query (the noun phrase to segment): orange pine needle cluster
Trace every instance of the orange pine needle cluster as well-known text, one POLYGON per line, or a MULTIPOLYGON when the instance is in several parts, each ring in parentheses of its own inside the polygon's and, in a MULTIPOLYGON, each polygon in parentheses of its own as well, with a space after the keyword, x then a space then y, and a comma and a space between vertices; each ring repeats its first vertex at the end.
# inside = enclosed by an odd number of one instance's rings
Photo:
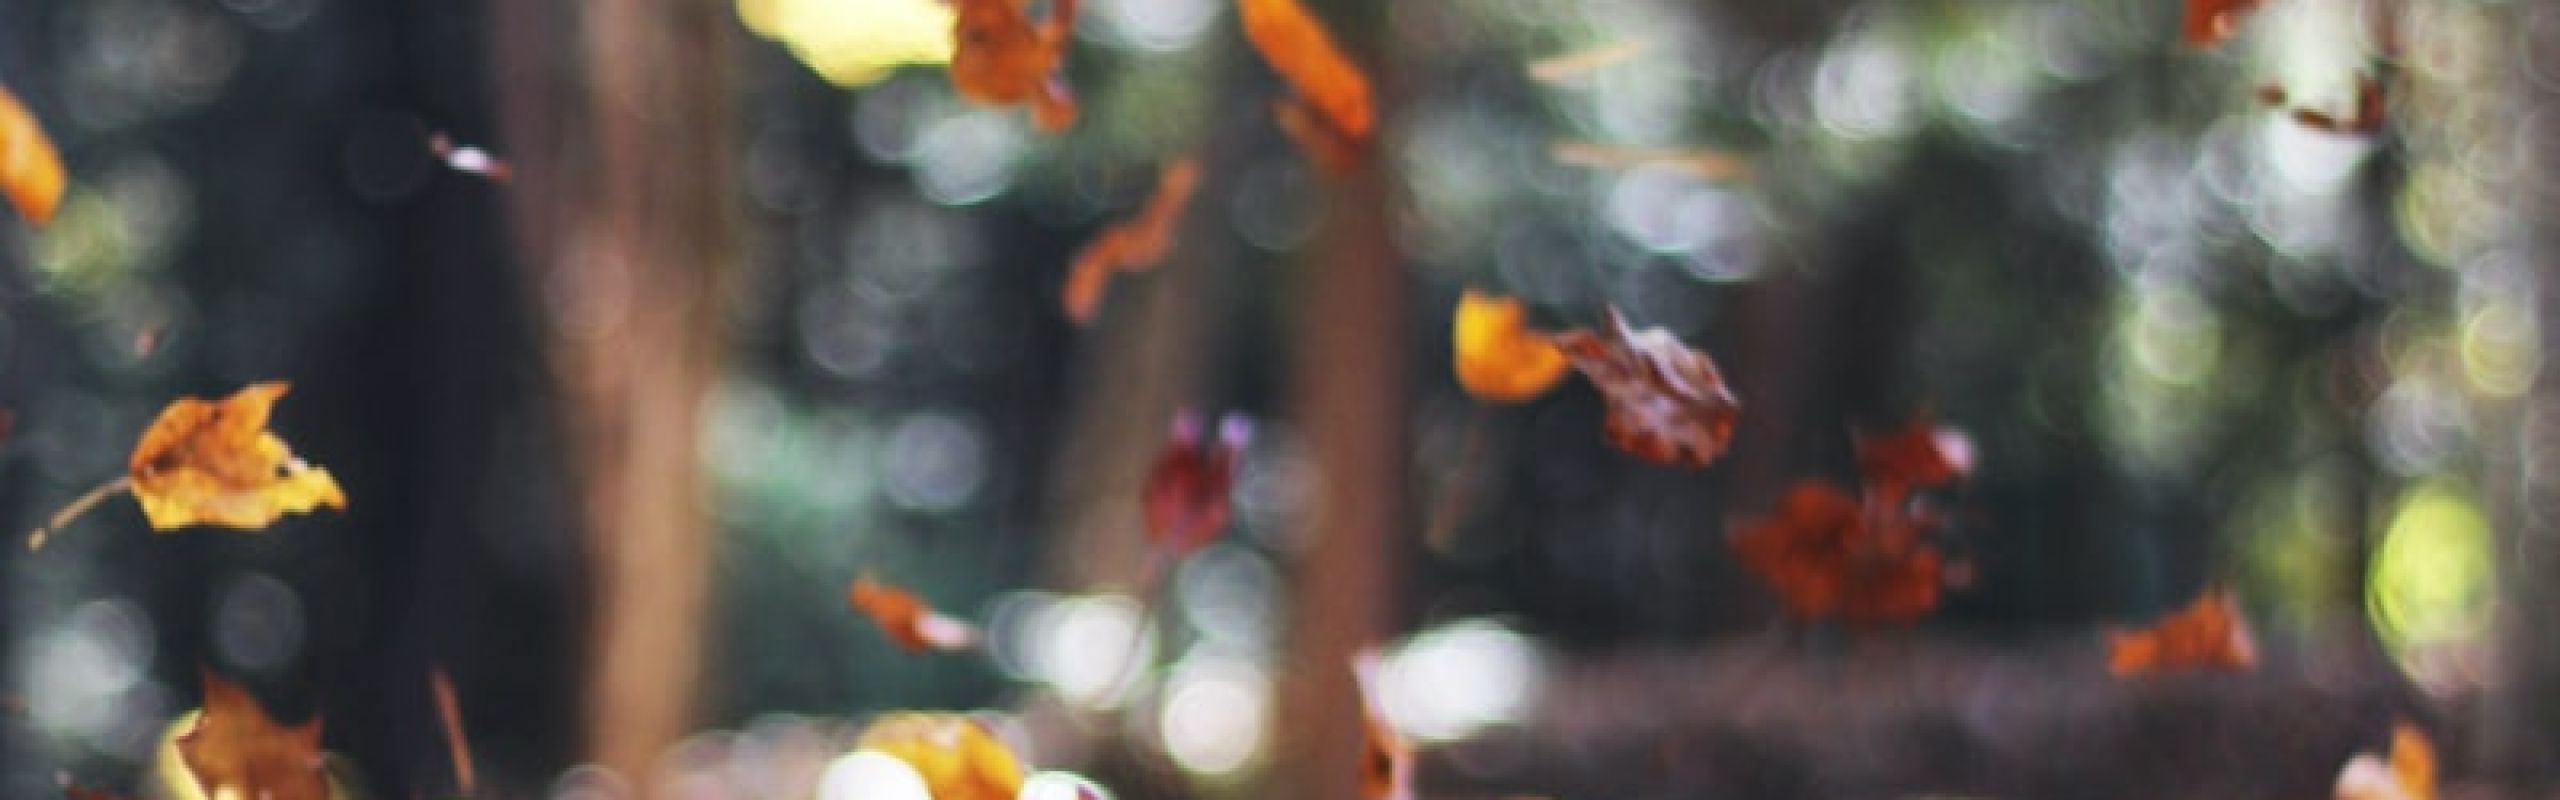
POLYGON ((1069 319, 1080 324, 1091 320, 1112 275, 1118 272, 1140 272, 1152 269, 1168 254, 1182 215, 1196 190, 1201 170, 1195 157, 1185 156, 1166 165, 1152 194, 1137 216, 1105 229, 1081 249, 1070 264, 1062 299, 1064 313, 1069 319))
POLYGON ((1942 522, 1913 501, 1912 493, 1953 482, 1971 471, 1971 443, 1955 431, 1933 427, 1923 418, 1895 434, 1859 438, 1859 463, 1865 494, 1858 498, 1827 482, 1809 479, 1792 486, 1773 515, 1740 523, 1729 542, 1742 564, 1776 591, 1789 615, 1806 620, 1836 619, 1858 626, 1908 623, 1937 607, 1944 588, 1951 580, 1951 566, 1932 541, 1942 522))
POLYGON ((1072 124, 1078 112, 1074 96, 1058 73, 1063 62, 1077 9, 1077 0, 1052 0, 1046 18, 1034 23, 1024 0, 958 0, 953 29, 954 49, 948 70, 958 94, 974 102, 995 106, 1028 105, 1035 124, 1043 131, 1060 132, 1072 124))
POLYGON ((2222 589, 2210 589, 2201 594, 2187 606, 2160 619, 2150 628, 2133 631, 2112 630, 2106 633, 2110 672, 2121 677, 2181 670, 2208 669, 2248 670, 2255 667, 2257 660, 2253 638, 2232 597, 2222 589))
POLYGON ((1339 175, 1355 171, 1365 163, 1375 127, 1374 104, 1369 79, 1341 49, 1319 19, 1294 0, 1238 0, 1244 35, 1268 65, 1293 88, 1295 96, 1275 106, 1275 115, 1282 128, 1327 172, 1339 175))

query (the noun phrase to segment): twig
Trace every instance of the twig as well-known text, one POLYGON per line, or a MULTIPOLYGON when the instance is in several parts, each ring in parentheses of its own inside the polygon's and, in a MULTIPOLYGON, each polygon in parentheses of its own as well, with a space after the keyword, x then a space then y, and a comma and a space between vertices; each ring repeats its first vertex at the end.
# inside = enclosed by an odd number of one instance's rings
POLYGON ((34 530, 28 538, 27 547, 30 552, 39 550, 45 545, 54 531, 60 530, 107 499, 128 492, 132 487, 130 476, 121 476, 94 488, 70 502, 52 515, 45 525, 34 530))
POLYGON ((460 792, 467 796, 474 793, 475 773, 456 696, 448 677, 440 666, 431 668, 430 685, 438 714, 442 723, 452 765, 460 792))

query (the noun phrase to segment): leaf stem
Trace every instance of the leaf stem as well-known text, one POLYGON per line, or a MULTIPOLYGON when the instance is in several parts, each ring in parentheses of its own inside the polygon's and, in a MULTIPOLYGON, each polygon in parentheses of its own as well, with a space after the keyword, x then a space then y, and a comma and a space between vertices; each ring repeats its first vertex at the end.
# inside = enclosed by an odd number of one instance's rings
POLYGON ((109 498, 129 492, 133 486, 130 476, 120 476, 90 490, 64 506, 50 517, 45 525, 34 530, 27 539, 27 547, 30 552, 39 550, 44 546, 53 532, 61 529, 109 498))

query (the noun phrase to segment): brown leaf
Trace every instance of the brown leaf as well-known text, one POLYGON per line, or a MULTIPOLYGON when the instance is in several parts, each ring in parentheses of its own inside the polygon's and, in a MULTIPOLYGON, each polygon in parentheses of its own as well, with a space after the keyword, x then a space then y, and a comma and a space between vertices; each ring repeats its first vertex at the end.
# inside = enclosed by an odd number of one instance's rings
POLYGON ((2257 664, 2254 641, 2229 592, 2218 588, 2205 591, 2187 606, 2159 619, 2151 628, 2137 631, 2109 630, 2106 635, 2111 673, 2121 676, 2194 669, 2250 670, 2257 664))
POLYGON ((1806 620, 1837 618, 1856 625, 1905 623, 1923 616, 1937 605, 1947 577, 1944 559, 1923 537, 1929 526, 1925 521, 1863 505, 1840 488, 1815 479, 1796 483, 1772 516, 1740 523, 1729 543, 1744 566, 1777 591, 1789 615, 1806 620))
POLYGON ((1575 368, 1593 383, 1607 401, 1606 433, 1612 444, 1652 463, 1703 468, 1721 456, 1730 444, 1739 407, 1712 360, 1702 352, 1685 347, 1668 331, 1658 327, 1635 331, 1612 308, 1606 332, 1568 331, 1556 339, 1575 368))
POLYGON ((52 220, 67 185, 67 176, 55 146, 36 119, 15 94, 0 87, 0 188, 24 218, 40 226, 52 220))
POLYGON ((328 800, 330 793, 320 751, 321 720, 317 717, 296 726, 282 726, 273 721, 248 691, 209 672, 203 673, 204 701, 191 725, 176 737, 176 748, 192 779, 208 798, 230 791, 236 797, 272 800, 328 800))
POLYGON ((1199 166, 1196 157, 1184 156, 1166 165, 1151 196, 1137 216, 1105 229, 1079 251, 1069 267, 1063 302, 1065 314, 1076 323, 1089 322, 1113 273, 1151 270, 1168 254, 1182 214, 1196 189, 1199 178, 1199 166))
POLYGON ((1035 123, 1042 131, 1057 132, 1071 125, 1078 113, 1075 99, 1058 72, 1071 36, 1078 0, 1052 0, 1047 17, 1035 25, 1023 0, 958 0, 953 32, 955 48, 948 68, 956 91, 963 97, 981 104, 999 106, 1029 105, 1035 123))
POLYGON ((861 577, 848 588, 848 600, 851 606, 878 624, 886 635, 910 653, 931 650, 959 650, 973 646, 977 638, 975 628, 967 623, 936 612, 911 593, 861 577))

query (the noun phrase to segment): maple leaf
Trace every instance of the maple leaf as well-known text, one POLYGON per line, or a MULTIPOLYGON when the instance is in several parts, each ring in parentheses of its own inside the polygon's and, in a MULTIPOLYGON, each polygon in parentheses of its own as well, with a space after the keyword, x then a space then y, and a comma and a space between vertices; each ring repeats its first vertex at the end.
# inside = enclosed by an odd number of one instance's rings
POLYGON ((1230 520, 1234 471, 1251 436, 1251 423, 1238 413, 1222 417, 1216 441, 1204 441, 1200 415, 1186 410, 1176 416, 1169 440, 1151 468, 1143 489, 1142 503, 1148 536, 1166 557, 1181 558, 1216 538, 1230 520))
POLYGON ((953 26, 954 50, 948 67, 956 92, 965 98, 982 104, 1000 106, 1029 105, 1035 124, 1043 131, 1058 132, 1071 125, 1077 114, 1076 101, 1058 72, 1071 36, 1078 0, 1052 0, 1046 19, 1034 24, 1023 0, 959 0, 953 26))
POLYGON ((290 387, 281 381, 251 385, 218 402, 183 396, 166 407, 142 435, 129 459, 129 474, 95 488, 64 507, 28 538, 29 550, 39 549, 53 532, 105 499, 127 491, 134 495, 153 530, 165 532, 199 524, 257 531, 285 514, 306 512, 322 506, 343 510, 347 499, 327 470, 309 465, 294 456, 281 439, 265 429, 274 404, 290 387))
POLYGON ((206 797, 259 798, 263 800, 329 800, 332 786, 320 750, 321 721, 317 716, 299 725, 285 726, 273 721, 247 690, 204 671, 204 694, 201 708, 181 717, 172 730, 176 764, 162 764, 180 774, 163 776, 163 781, 180 782, 198 789, 206 797))
POLYGON ((1739 404, 1706 354, 1686 347, 1664 328, 1631 329, 1615 309, 1609 310, 1607 330, 1598 334, 1579 329, 1559 335, 1555 340, 1574 367, 1593 383, 1607 401, 1606 435, 1620 449, 1657 464, 1705 467, 1721 456, 1732 440, 1739 404))
POLYGON ((886 754, 907 764, 922 778, 934 800, 1014 800, 1024 780, 1024 770, 1017 757, 978 720, 967 715, 917 712, 892 712, 879 717, 858 736, 856 748, 886 754))
POLYGON ((0 189, 24 218, 40 226, 49 222, 55 214, 67 184, 66 173, 55 146, 32 114, 15 94, 0 87, 0 189))
POLYGON ((1838 618, 1857 625, 1909 622, 1935 608, 1947 577, 1943 557, 1922 538, 1930 523, 1897 513, 1875 513, 1842 490, 1821 480, 1804 480, 1791 487, 1772 516, 1740 523, 1729 543, 1744 566, 1775 589, 1790 614, 1801 619, 1838 618))
POLYGON ((2333 792, 2336 800, 2434 800, 2438 795, 2436 759, 2432 743, 2422 730, 2404 720, 2395 723, 2387 762, 2369 753, 2356 754, 2342 767, 2333 792))
POLYGON ((2245 671, 2256 667, 2255 645, 2245 622, 2228 592, 2218 588, 2205 591, 2188 605, 2159 619, 2151 628, 2135 631, 2111 630, 2106 633, 2110 672, 2120 677, 2177 670, 2215 668, 2245 671))
POLYGON ((1882 504, 1897 505, 1912 490, 1941 486, 1963 477, 1971 471, 1975 448, 1969 436, 1955 428, 1935 426, 1925 415, 1912 420, 1899 430, 1881 435, 1857 434, 1855 444, 1860 475, 1870 490, 1882 504))
POLYGON ((2202 47, 2217 44, 2227 39, 2236 29, 2241 17, 2261 6, 2265 0, 2186 0, 2182 34, 2188 45, 2202 47))
POLYGON ((1104 230, 1080 250, 1071 263, 1062 299, 1065 315, 1079 324, 1089 321, 1113 272, 1150 270, 1167 255, 1181 216, 1197 187, 1200 172, 1197 159, 1187 155, 1168 164, 1159 175, 1158 182, 1146 204, 1136 216, 1104 230))
POLYGON ((1468 290, 1461 295, 1453 319, 1453 352, 1457 381, 1471 396, 1488 403, 1522 403, 1547 391, 1562 379, 1570 365, 1563 352, 1548 338, 1526 328, 1524 307, 1516 300, 1468 290))
POLYGON ((977 639, 975 628, 967 623, 936 612, 911 593, 861 577, 848 588, 848 603, 880 626, 886 635, 908 652, 921 652, 927 650, 960 650, 974 645, 977 639))

